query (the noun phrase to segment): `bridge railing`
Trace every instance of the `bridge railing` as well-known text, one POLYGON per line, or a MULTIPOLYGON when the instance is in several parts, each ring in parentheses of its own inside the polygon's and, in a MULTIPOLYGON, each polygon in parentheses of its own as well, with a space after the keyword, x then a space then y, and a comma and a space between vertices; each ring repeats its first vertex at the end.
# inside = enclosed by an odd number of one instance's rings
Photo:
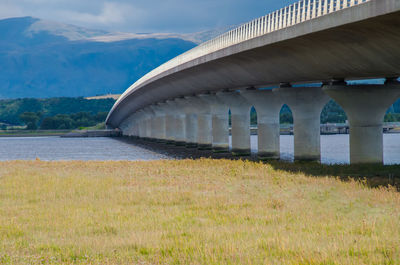
MULTIPOLYGON (((307 21, 347 8, 362 4, 372 0, 302 0, 293 4, 244 24, 221 35, 211 40, 207 41, 167 62, 145 75, 134 84, 124 93, 128 93, 142 83, 160 74, 177 66, 203 56, 242 42, 288 27, 307 21)), ((123 99, 124 94, 120 99, 123 99)))

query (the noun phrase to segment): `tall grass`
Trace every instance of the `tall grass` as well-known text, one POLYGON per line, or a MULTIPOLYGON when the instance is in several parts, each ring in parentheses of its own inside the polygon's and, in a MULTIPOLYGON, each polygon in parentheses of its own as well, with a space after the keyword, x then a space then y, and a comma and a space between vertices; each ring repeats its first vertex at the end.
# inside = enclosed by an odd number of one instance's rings
POLYGON ((400 264, 400 194, 392 188, 368 188, 364 183, 353 181, 345 182, 329 177, 313 177, 281 170, 266 164, 242 161, 200 159, 196 160, 141 162, 0 162, 0 264, 400 264))

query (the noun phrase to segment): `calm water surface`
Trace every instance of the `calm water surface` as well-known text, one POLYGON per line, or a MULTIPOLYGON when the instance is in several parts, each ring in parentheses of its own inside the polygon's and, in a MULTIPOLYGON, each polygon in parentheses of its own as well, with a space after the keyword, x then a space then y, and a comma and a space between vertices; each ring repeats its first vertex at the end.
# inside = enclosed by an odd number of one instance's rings
POLYGON ((0 138, 0 161, 9 160, 32 160, 39 158, 46 161, 61 160, 98 160, 102 161, 111 160, 151 160, 166 159, 166 156, 138 147, 131 145, 113 138, 72 138, 50 137, 8 137, 0 138))
MULTIPOLYGON (((0 161, 11 160, 33 160, 37 158, 48 161, 59 160, 99 160, 103 161, 108 160, 147 160, 172 159, 166 155, 151 151, 117 139, 109 138, 71 138, 49 137, 30 137, 16 138, 10 137, 0 138, 0 161)), ((321 146, 322 162, 326 164, 344 164, 349 163, 349 135, 332 135, 328 136, 321 136, 321 146)), ((400 164, 400 134, 386 134, 384 137, 384 158, 385 164, 400 164)), ((284 160, 293 160, 293 136, 281 136, 281 155, 284 160)), ((257 137, 252 135, 252 151, 257 152, 257 137)))
MULTIPOLYGON (((321 135, 321 162, 325 164, 347 164, 350 162, 349 143, 349 135, 321 135)), ((400 164, 400 134, 384 134, 384 164, 400 164)), ((294 146, 294 136, 281 136, 281 153, 283 159, 288 160, 293 160, 294 146)), ((257 138, 252 141, 252 149, 257 149, 257 138)))

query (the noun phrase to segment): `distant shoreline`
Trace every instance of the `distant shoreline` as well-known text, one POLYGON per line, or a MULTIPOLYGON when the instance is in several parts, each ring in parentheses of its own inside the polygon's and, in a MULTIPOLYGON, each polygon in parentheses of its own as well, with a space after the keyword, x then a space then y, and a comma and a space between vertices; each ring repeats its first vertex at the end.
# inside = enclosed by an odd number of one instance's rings
POLYGON ((17 130, 19 131, 0 131, 0 138, 3 137, 34 137, 53 136, 60 136, 65 134, 71 132, 71 130, 65 130, 57 131, 53 130, 45 131, 42 130, 38 131, 23 131, 17 130))
MULTIPOLYGON (((74 130, 59 131, 55 131, 53 130, 48 132, 44 131, 37 131, 39 132, 32 131, 22 132, 24 131, 12 132, 1 132, 0 130, 0 138, 11 137, 35 137, 56 136, 63 136, 69 133, 74 132, 74 130)), ((384 132, 384 134, 400 134, 400 130, 396 130, 392 131, 384 132)), ((323 135, 332 135, 349 134, 347 133, 321 133, 321 137, 323 135)), ((289 132, 283 131, 281 131, 280 135, 292 135, 294 134, 289 132)), ((253 129, 251 133, 251 135, 257 135, 257 132, 253 129)), ((81 136, 82 138, 86 138, 89 136, 81 136)), ((79 133, 81 131, 76 131, 79 133)), ((75 137, 79 137, 80 136, 75 136, 75 137)), ((108 136, 103 136, 106 137, 108 136)))

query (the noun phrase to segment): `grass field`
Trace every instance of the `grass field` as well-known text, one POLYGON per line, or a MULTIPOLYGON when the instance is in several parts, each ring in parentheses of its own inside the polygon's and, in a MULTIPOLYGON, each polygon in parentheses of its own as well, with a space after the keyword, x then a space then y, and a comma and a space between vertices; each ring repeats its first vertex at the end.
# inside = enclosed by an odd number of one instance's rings
MULTIPOLYGON (((343 181, 322 175, 318 166, 300 166, 276 163, 268 164, 240 161, 202 159, 196 160, 141 162, 0 162, 0 264, 400 264, 400 194, 393 188, 369 188, 365 182, 343 181)), ((340 175, 337 169, 331 169, 332 175, 340 175)))

